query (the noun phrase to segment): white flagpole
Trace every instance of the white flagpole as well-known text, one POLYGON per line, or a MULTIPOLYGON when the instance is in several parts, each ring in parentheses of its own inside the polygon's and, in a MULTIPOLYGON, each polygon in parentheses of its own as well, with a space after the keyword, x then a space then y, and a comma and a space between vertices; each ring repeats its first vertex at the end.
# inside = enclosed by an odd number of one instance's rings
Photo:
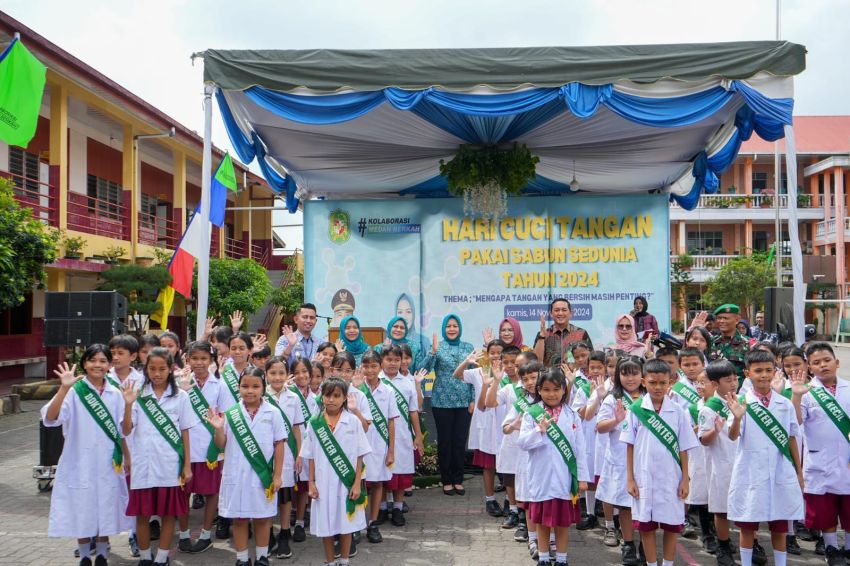
POLYGON ((211 230, 210 215, 210 204, 212 153, 211 148, 212 102, 211 98, 215 87, 211 84, 206 84, 204 91, 204 133, 202 163, 202 188, 200 217, 205 224, 204 237, 204 251, 198 259, 197 314, 195 338, 199 339, 203 334, 208 310, 210 247, 211 230))

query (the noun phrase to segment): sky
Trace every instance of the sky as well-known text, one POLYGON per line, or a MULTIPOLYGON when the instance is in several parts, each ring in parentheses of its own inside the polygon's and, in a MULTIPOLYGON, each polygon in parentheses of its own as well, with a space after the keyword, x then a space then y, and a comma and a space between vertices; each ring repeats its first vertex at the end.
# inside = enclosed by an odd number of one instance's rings
MULTIPOLYGON (((191 54, 208 48, 231 49, 290 49, 339 48, 360 49, 541 46, 546 45, 597 45, 771 40, 776 38, 776 0, 595 0, 591 1, 499 0, 324 0, 292 1, 148 0, 139 3, 126 0, 4 0, 2 10, 187 126, 199 132, 203 130, 202 91, 202 60, 190 61, 191 54)), ((807 46, 807 70, 795 79, 795 115, 825 115, 850 114, 850 81, 846 77, 846 57, 850 50, 850 35, 845 32, 850 9, 849 0, 785 0, 781 2, 781 38, 807 46)), ((214 113, 213 142, 221 148, 231 148, 216 109, 214 113)), ((296 231, 286 230, 288 247, 297 246, 296 231)), ((275 223, 299 223, 298 216, 281 216, 275 223)))

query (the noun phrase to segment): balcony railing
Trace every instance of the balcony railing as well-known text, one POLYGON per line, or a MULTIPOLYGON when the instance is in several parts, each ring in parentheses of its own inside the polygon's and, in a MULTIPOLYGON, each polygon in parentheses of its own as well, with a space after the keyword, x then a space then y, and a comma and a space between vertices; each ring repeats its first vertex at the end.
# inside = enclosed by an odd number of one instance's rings
POLYGON ((39 180, 0 170, 0 176, 10 179, 14 184, 14 195, 19 204, 32 210, 32 217, 53 226, 58 226, 58 208, 55 203, 56 199, 55 187, 39 180))
MULTIPOLYGON (((778 198, 780 208, 786 208, 788 203, 788 195, 777 195, 759 194, 749 195, 727 194, 718 194, 714 195, 704 195, 699 198, 698 208, 724 209, 733 208, 773 208, 776 202, 775 199, 778 198)), ((811 195, 805 194, 798 195, 798 208, 812 208, 811 195)), ((670 207, 679 208, 678 204, 673 202, 670 207)))
MULTIPOLYGON (((825 221, 818 222, 816 226, 815 237, 818 239, 823 239, 828 237, 835 236, 837 220, 833 218, 825 221)), ((845 233, 850 232, 850 218, 846 217, 843 220, 844 229, 845 233)))
POLYGON ((248 249, 245 243, 241 240, 227 237, 225 240, 225 256, 234 259, 239 259, 248 257, 248 249))
POLYGON ((69 193, 67 221, 67 229, 118 239, 129 240, 129 225, 126 207, 122 204, 75 193, 69 193))
POLYGON ((138 239, 140 243, 172 249, 176 247, 179 236, 179 228, 174 220, 167 217, 148 214, 139 212, 138 239))
MULTIPOLYGON (((690 271, 716 271, 728 264, 730 260, 740 257, 740 255, 691 255, 694 264, 690 267, 690 271)), ((787 255, 783 255, 781 259, 782 261, 783 270, 790 271, 791 267, 791 258, 787 255)), ((671 254, 670 257, 671 264, 679 259, 677 254, 671 254)))

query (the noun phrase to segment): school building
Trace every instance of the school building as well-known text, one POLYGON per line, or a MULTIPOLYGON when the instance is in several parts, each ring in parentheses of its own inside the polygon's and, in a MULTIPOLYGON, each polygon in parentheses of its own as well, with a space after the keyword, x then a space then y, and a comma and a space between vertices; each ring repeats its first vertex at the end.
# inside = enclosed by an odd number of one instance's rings
MULTIPOLYGON (((57 259, 47 267, 47 291, 87 291, 97 289, 100 273, 110 267, 104 258, 123 251, 120 261, 148 265, 155 259, 155 249, 173 251, 201 197, 202 137, 8 15, 0 11, 0 50, 19 32, 24 45, 47 67, 46 85, 36 134, 27 147, 8 146, 0 141, 0 175, 13 180, 17 202, 32 209, 34 216, 62 232, 57 259), (82 238, 82 247, 76 251, 73 239, 82 238)), ((269 269, 270 278, 279 285, 284 265, 280 256, 273 254, 272 212, 267 209, 275 204, 274 194, 263 179, 234 160, 239 191, 229 195, 228 208, 266 207, 266 211, 228 210, 224 229, 213 228, 211 246, 212 257, 253 258, 269 269)), ((0 378, 44 375, 46 357, 60 355, 43 346, 44 291, 36 290, 18 307, 0 313, 0 378)), ((168 327, 186 338, 185 304, 178 294, 168 327)), ((223 151, 213 148, 214 166, 223 156, 223 151)))

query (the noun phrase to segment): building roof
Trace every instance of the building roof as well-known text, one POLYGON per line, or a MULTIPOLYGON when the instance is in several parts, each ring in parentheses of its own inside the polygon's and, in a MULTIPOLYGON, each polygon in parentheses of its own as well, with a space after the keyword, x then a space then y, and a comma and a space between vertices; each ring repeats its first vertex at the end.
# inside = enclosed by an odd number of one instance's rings
MULTIPOLYGON (((797 154, 822 155, 850 153, 850 115, 838 116, 794 116, 793 121, 794 134, 797 154)), ((774 143, 763 140, 754 134, 749 141, 743 143, 740 151, 740 155, 753 154, 774 154, 774 143)), ((785 151, 784 139, 779 141, 781 152, 785 151)))

